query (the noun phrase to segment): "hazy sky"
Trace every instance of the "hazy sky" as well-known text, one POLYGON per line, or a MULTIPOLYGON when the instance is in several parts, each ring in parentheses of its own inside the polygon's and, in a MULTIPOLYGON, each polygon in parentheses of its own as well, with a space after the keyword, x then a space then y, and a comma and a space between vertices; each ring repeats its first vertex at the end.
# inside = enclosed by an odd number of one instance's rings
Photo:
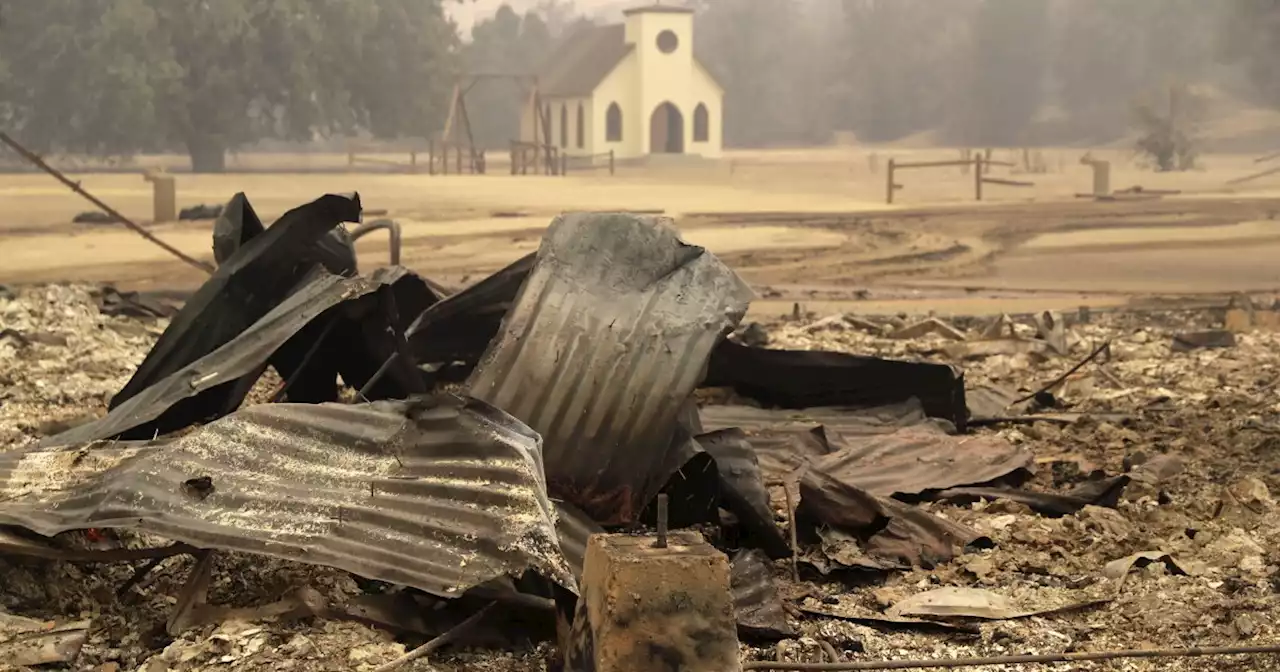
MULTIPOLYGON (((464 0, 464 2, 452 2, 446 3, 449 13, 459 25, 463 37, 469 36, 471 26, 477 18, 491 17, 502 4, 508 4, 520 14, 538 5, 538 0, 464 0)), ((612 9, 618 6, 627 7, 648 4, 653 0, 575 0, 571 3, 581 13, 591 14, 612 9)), ((665 4, 680 4, 674 0, 665 0, 665 4)))

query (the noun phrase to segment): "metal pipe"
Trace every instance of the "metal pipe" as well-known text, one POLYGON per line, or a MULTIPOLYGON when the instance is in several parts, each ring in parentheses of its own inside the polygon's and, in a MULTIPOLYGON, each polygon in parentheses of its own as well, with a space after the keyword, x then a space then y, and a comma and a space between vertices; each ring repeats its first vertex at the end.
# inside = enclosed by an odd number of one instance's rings
POLYGON ((668 548, 668 530, 669 502, 667 494, 659 494, 657 497, 657 539, 654 545, 655 548, 668 548))
POLYGON ((69 179, 62 173, 45 162, 38 156, 21 145, 5 132, 0 131, 0 140, 24 158, 61 182, 75 193, 83 197, 127 227, 186 263, 210 274, 215 270, 212 266, 192 257, 163 241, 113 208, 86 191, 80 184, 69 179))
POLYGON ((360 238, 373 231, 380 230, 387 230, 389 234, 390 264, 394 266, 400 265, 401 255, 401 243, 402 237, 400 224, 390 219, 378 219, 355 228, 349 235, 353 245, 360 238))
POLYGON ((973 667, 991 665, 1040 664, 1134 658, 1166 658, 1211 656, 1280 654, 1280 645, 1249 647, 1215 647, 1157 650, 1128 650, 1097 652, 1076 652, 1052 654, 1022 655, 943 659, 872 661, 840 663, 811 663, 768 661, 756 661, 744 663, 742 670, 772 670, 802 672, 841 672, 865 670, 888 670, 973 667))

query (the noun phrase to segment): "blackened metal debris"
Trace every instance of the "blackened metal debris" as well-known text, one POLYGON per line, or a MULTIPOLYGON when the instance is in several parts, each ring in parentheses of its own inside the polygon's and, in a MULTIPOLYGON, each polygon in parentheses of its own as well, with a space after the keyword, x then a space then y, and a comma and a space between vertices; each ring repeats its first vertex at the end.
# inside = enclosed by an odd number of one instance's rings
POLYGON ((534 265, 535 255, 531 253, 481 281, 444 299, 419 315, 406 333, 418 361, 424 363, 448 363, 458 361, 475 365, 500 329, 502 322, 534 265))
POLYGON ((436 595, 454 597, 483 582, 533 569, 572 590, 576 579, 562 557, 555 529, 555 511, 545 492, 538 435, 511 416, 481 401, 443 396, 349 406, 285 404, 255 406, 216 421, 176 439, 47 449, 37 448, 0 454, 0 523, 19 526, 49 536, 73 529, 118 527, 139 529, 203 548, 234 550, 336 567, 367 577, 411 586, 436 595), (212 472, 210 488, 198 482, 212 472), (193 488, 204 496, 189 496, 193 488))
POLYGON ((967 417, 963 375, 948 365, 892 360, 822 351, 791 351, 748 347, 725 340, 717 346, 711 356, 705 384, 712 387, 729 387, 768 406, 794 409, 831 406, 867 408, 894 404, 913 398, 918 399, 929 416, 947 419, 963 432, 967 417))
POLYGON ((776 641, 796 636, 795 629, 788 623, 767 557, 762 551, 752 549, 740 551, 731 561, 731 586, 736 620, 740 637, 776 641))
MULTIPOLYGON (((323 254, 317 251, 317 242, 341 223, 359 221, 361 208, 358 197, 328 195, 289 211, 268 229, 237 249, 184 305, 130 380, 112 399, 110 408, 114 409, 158 382, 226 344, 269 312, 296 288, 303 279, 318 271, 316 263, 323 254)), ((226 393, 231 394, 236 386, 228 386, 226 393)))
POLYGON ((105 286, 96 295, 99 311, 105 315, 141 318, 152 318, 169 317, 178 312, 177 308, 153 296, 149 296, 135 291, 121 291, 111 286, 105 286))
MULTIPOLYGON (((239 406, 253 381, 271 356, 305 325, 345 302, 353 300, 407 276, 407 270, 387 267, 367 276, 345 279, 322 272, 317 274, 302 288, 285 299, 260 320, 227 343, 184 368, 155 383, 114 408, 104 417, 44 440, 40 446, 68 445, 118 437, 131 438, 150 437, 186 427, 195 422, 219 417, 239 406)), ((331 388, 337 383, 331 376, 328 383, 331 388)))
POLYGON ((213 249, 216 262, 221 265, 231 258, 237 250, 244 246, 251 240, 265 231, 265 227, 243 192, 234 195, 218 216, 214 226, 213 237, 213 249))
POLYGON ((752 293, 739 277, 704 249, 681 242, 673 228, 654 219, 622 214, 569 214, 554 221, 543 239, 535 266, 503 324, 503 329, 468 382, 471 393, 523 419, 544 437, 549 487, 553 494, 575 504, 602 524, 631 523, 679 466, 679 445, 673 442, 678 412, 701 378, 707 355, 744 314, 752 293))
POLYGON ((721 500, 725 508, 735 514, 745 531, 744 536, 749 543, 762 549, 773 559, 791 556, 789 542, 776 523, 757 457, 745 435, 740 429, 728 429, 697 436, 697 442, 715 461, 720 481, 721 500))
POLYGON ((1047 516, 1058 517, 1075 514, 1088 505, 1115 508, 1131 480, 1130 476, 1122 474, 1112 477, 1085 482, 1065 494, 1051 493, 1009 488, 981 487, 965 487, 949 489, 934 495, 933 499, 963 504, 982 499, 993 500, 1003 499, 1024 504, 1037 512, 1047 516))
POLYGON ((886 563, 884 567, 913 566, 931 567, 955 557, 965 547, 982 539, 981 535, 968 528, 936 516, 917 507, 874 494, 819 470, 806 470, 800 480, 801 512, 808 528, 825 526, 847 533, 864 541, 863 550, 869 558, 886 563))

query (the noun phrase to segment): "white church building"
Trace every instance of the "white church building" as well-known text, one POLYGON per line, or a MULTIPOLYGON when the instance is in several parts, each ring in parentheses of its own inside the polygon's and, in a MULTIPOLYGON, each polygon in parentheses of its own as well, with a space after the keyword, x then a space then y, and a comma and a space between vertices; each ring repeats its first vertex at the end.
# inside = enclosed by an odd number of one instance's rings
MULTIPOLYGON (((568 157, 612 153, 621 160, 656 154, 686 154, 717 158, 722 152, 723 89, 694 55, 693 11, 684 7, 649 5, 625 11, 623 24, 590 27, 573 33, 560 45, 537 75, 542 126, 535 140, 558 147, 568 157)), ((536 118, 532 101, 522 113, 521 141, 534 142, 536 118)))

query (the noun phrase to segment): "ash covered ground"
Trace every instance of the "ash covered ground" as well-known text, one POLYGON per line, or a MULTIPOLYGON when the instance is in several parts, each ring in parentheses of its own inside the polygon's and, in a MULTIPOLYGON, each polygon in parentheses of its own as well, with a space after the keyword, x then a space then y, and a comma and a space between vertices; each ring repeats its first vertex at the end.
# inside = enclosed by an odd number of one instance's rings
MULTIPOLYGON (((1037 468, 1026 489, 1060 494, 1103 476, 1133 475, 1114 507, 1088 506, 1070 515, 1051 517, 1009 500, 923 504, 929 511, 985 533, 995 543, 932 568, 897 572, 849 572, 823 578, 806 572, 794 583, 789 560, 774 563, 776 578, 800 636, 770 646, 742 645, 746 658, 821 662, 831 648, 845 661, 1258 644, 1273 641, 1280 608, 1280 526, 1271 492, 1280 492, 1279 335, 1260 330, 1237 335, 1234 347, 1174 350, 1174 335, 1222 326, 1220 310, 1098 314, 1067 327, 1067 351, 964 357, 943 334, 896 340, 885 335, 906 321, 820 316, 762 325, 770 347, 828 350, 955 363, 964 369, 971 398, 1026 397, 1110 340, 1110 353, 1087 364, 1027 411, 1049 419, 999 423, 972 429, 973 434, 996 434, 1033 452, 1037 468), (1014 612, 1039 612, 1091 602, 1087 607, 1019 618, 965 619, 979 634, 923 632, 909 627, 875 627, 803 614, 805 608, 852 616, 876 615, 916 594, 943 587, 983 589, 1004 597, 1014 612), (1108 563, 1144 552, 1160 552, 1116 578, 1103 571, 1108 563)), ((337 570, 220 552, 214 567, 209 603, 243 610, 171 638, 164 627, 194 561, 183 556, 166 560, 128 591, 120 591, 138 564, 81 564, 0 556, 0 611, 56 621, 91 619, 91 635, 70 670, 371 670, 423 640, 397 636, 365 622, 320 616, 258 619, 250 609, 294 599, 303 590, 336 611, 377 587, 337 570)), ((105 316, 98 310, 92 287, 49 285, 0 293, 0 449, 10 450, 105 412, 109 398, 124 385, 164 327, 164 320, 105 316)), ((532 629, 516 633, 498 648, 452 650, 405 669, 542 670, 552 658, 553 643, 532 629)), ((1280 666, 1280 658, 1203 658, 1075 664, 1060 669, 1258 670, 1280 666)), ((269 373, 247 403, 266 402, 280 381, 269 373)), ((950 323, 970 336, 987 329, 988 320, 958 320, 950 323)), ((774 489, 779 522, 787 519, 779 487, 774 489)), ((94 537, 84 544, 108 544, 116 539, 94 537)))

